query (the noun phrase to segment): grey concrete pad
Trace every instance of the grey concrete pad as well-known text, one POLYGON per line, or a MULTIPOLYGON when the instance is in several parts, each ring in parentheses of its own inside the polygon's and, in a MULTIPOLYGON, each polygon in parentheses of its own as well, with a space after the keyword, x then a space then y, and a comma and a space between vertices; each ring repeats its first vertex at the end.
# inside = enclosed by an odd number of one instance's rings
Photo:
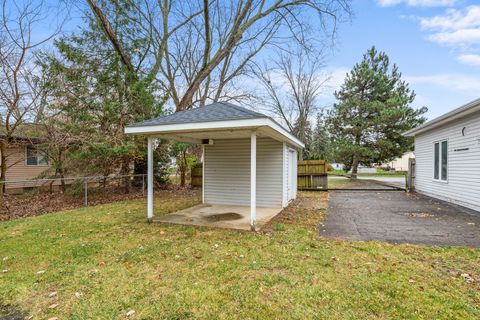
MULTIPOLYGON (((178 224, 202 226, 233 229, 244 230, 250 230, 250 207, 246 206, 201 204, 186 209, 154 218, 153 222, 160 222, 178 224)), ((257 207, 256 212, 256 230, 261 229, 266 223, 280 212, 283 208, 267 208, 257 207)))
POLYGON ((480 247, 480 213, 419 194, 412 194, 401 191, 381 191, 369 190, 371 182, 354 182, 358 186, 365 183, 365 190, 343 191, 331 191, 326 221, 320 227, 320 235, 324 237, 363 241, 376 240, 394 243, 406 243, 442 246, 457 246, 480 247))

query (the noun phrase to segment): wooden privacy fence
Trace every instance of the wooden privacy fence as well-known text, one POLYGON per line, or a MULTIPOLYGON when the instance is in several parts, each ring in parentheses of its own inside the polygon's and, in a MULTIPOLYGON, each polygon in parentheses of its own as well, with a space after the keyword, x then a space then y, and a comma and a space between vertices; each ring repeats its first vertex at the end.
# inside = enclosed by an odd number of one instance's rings
MULTIPOLYGON (((328 190, 327 163, 323 160, 305 160, 303 161, 298 161, 297 183, 299 190, 317 189, 321 189, 328 190)), ((191 169, 191 183, 192 187, 202 187, 202 163, 199 163, 191 169)))
POLYGON ((298 161, 297 182, 297 186, 298 190, 319 189, 328 190, 327 164, 325 160, 304 160, 302 161, 298 161))

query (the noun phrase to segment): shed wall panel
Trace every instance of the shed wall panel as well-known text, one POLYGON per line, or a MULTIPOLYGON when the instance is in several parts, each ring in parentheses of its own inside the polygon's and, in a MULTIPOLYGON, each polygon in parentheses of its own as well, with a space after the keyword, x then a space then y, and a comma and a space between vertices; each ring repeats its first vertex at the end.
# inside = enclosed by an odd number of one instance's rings
MULTIPOLYGON (((214 204, 250 205, 250 139, 229 139, 227 140, 215 140, 213 145, 205 145, 204 202, 214 204)), ((270 138, 257 138, 257 207, 282 207, 282 188, 283 144, 270 138)))

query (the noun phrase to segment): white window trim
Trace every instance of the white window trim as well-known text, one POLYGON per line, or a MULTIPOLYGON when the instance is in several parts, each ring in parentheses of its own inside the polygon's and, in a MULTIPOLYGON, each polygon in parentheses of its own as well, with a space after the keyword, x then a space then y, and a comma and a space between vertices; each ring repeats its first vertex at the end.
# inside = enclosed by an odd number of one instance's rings
POLYGON ((450 144, 448 139, 443 139, 441 140, 437 140, 433 142, 433 174, 432 181, 440 183, 448 183, 449 179, 449 168, 450 162, 448 149, 450 144), (442 166, 442 144, 443 142, 447 142, 447 171, 446 180, 442 180, 441 176, 442 166), (439 146, 439 158, 438 179, 435 178, 435 146, 438 142, 439 146))
MULTIPOLYGON (((47 164, 39 164, 34 165, 28 164, 28 152, 27 150, 29 146, 32 146, 36 148, 34 149, 38 149, 34 146, 36 145, 25 145, 24 150, 24 163, 26 167, 50 167, 50 163, 49 165, 48 160, 47 158, 47 164)), ((36 162, 38 163, 38 161, 36 162)))

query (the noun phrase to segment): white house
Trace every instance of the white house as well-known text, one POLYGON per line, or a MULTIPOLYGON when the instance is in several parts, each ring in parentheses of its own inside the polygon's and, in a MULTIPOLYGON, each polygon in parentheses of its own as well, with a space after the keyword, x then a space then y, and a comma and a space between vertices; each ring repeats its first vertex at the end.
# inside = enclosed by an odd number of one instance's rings
POLYGON ((332 165, 333 170, 343 170, 345 166, 343 165, 345 164, 337 163, 330 163, 331 167, 332 165))
MULTIPOLYGON (((296 197, 297 169, 297 150, 304 147, 304 144, 268 116, 228 103, 215 103, 209 105, 133 124, 124 129, 127 134, 140 134, 148 137, 148 187, 147 214, 150 222, 153 218, 153 158, 152 151, 155 138, 189 142, 203 145, 203 186, 202 193, 203 203, 209 207, 201 206, 195 211, 189 211, 199 214, 227 212, 242 215, 248 212, 247 226, 255 229, 258 220, 259 224, 267 221, 288 205, 289 201, 296 197)), ((238 224, 245 220, 239 219, 238 224)))
POLYGON ((419 192, 440 199, 449 201, 475 210, 480 211, 480 98, 439 117, 405 133, 405 135, 415 137, 415 155, 416 159, 415 170, 415 189, 419 192))

